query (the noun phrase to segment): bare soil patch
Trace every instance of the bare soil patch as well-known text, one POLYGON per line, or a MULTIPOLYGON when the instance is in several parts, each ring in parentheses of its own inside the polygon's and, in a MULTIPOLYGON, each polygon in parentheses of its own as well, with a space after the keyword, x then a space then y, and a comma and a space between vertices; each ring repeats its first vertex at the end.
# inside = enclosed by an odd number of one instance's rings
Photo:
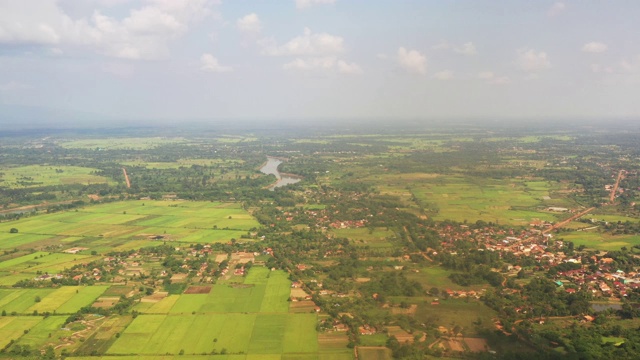
POLYGON ((395 307, 391 308, 391 312, 394 314, 400 314, 411 315, 415 314, 416 311, 418 306, 416 304, 412 304, 407 308, 395 307))
POLYGON ((447 346, 453 351, 460 352, 464 352, 464 346, 461 339, 448 339, 447 341, 446 339, 447 346))
POLYGON ((179 273, 177 274, 172 275, 171 280, 172 283, 176 283, 183 282, 185 281, 188 275, 188 274, 179 273))
POLYGON ((464 341, 467 345, 470 351, 475 352, 482 352, 487 350, 488 346, 486 340, 482 338, 463 338, 464 341))
POLYGON ((308 295, 303 289, 299 288, 291 288, 290 296, 293 298, 303 298, 307 296, 308 295))
POLYGON ((92 307, 99 308, 109 308, 117 304, 120 298, 118 297, 99 297, 92 305, 92 307))
POLYGON ((184 292, 184 294, 209 294, 212 288, 211 286, 189 286, 184 292))

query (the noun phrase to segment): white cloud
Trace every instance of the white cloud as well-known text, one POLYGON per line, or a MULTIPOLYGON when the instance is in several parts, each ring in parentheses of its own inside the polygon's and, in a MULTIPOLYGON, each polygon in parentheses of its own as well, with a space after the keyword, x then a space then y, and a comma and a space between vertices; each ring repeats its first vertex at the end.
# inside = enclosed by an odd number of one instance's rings
POLYGON ((633 58, 629 59, 623 59, 619 64, 622 70, 626 72, 633 73, 640 71, 640 55, 638 55, 633 58))
POLYGON ((608 47, 606 44, 599 42, 588 42, 590 43, 586 43, 582 48, 583 53, 584 52, 593 53, 602 53, 606 51, 608 47))
POLYGON ((566 9, 566 5, 562 2, 555 2, 549 9, 547 13, 548 16, 553 17, 560 15, 566 9))
POLYGON ((485 71, 477 74, 478 79, 480 79, 485 81, 489 84, 500 85, 508 84, 511 82, 508 76, 500 76, 490 71, 485 71))
POLYGON ((333 4, 337 1, 335 0, 295 0, 296 8, 301 9, 305 9, 310 7, 314 5, 329 4, 333 4))
POLYGON ((495 75, 494 73, 489 71, 484 71, 486 72, 482 72, 478 73, 477 77, 480 79, 486 80, 493 79, 495 75))
POLYGON ((168 56, 170 43, 187 32, 192 23, 199 21, 210 13, 211 0, 145 0, 143 6, 130 10, 127 16, 121 19, 104 15, 96 9, 90 19, 73 19, 60 8, 56 0, 42 0, 38 2, 38 11, 34 11, 31 2, 16 0, 4 0, 0 13, 0 43, 47 45, 54 45, 59 48, 66 46, 87 46, 104 55, 121 58, 134 59, 156 59, 168 56))
POLYGON ((303 35, 295 37, 283 45, 278 46, 274 39, 262 39, 259 43, 263 48, 263 54, 273 56, 326 56, 338 54, 344 51, 344 40, 341 36, 336 36, 325 33, 313 33, 309 28, 305 28, 303 35))
POLYGON ((288 70, 315 71, 319 70, 328 71, 337 71, 346 74, 360 74, 362 71, 359 65, 355 63, 348 63, 344 60, 340 60, 333 56, 327 57, 312 57, 303 59, 301 58, 297 58, 290 62, 283 65, 283 69, 288 70))
POLYGON ((454 78, 454 74, 452 71, 448 70, 445 70, 438 72, 433 75, 434 78, 440 80, 449 80, 454 78))
POLYGON ((337 64, 338 71, 341 73, 348 74, 360 74, 363 72, 360 66, 357 64, 353 62, 352 63, 348 63, 342 60, 339 60, 337 64))
POLYGON ((592 72, 597 73, 605 73, 609 74, 614 72, 613 68, 609 66, 605 66, 600 64, 591 64, 590 69, 591 67, 592 72))
POLYGON ((551 67, 551 64, 548 56, 545 52, 541 51, 538 52, 533 49, 528 48, 524 48, 517 51, 517 61, 519 66, 521 70, 528 72, 535 72, 547 69, 551 67))
POLYGON ((468 56, 477 55, 477 50, 475 46, 472 42, 468 42, 458 46, 447 42, 443 41, 432 47, 435 50, 450 50, 456 53, 468 56))
POLYGON ((427 64, 427 58, 422 54, 416 50, 408 50, 403 47, 400 47, 397 52, 397 60, 398 64, 406 70, 410 72, 418 73, 423 75, 426 74, 427 64))
POLYGON ((464 55, 469 56, 476 55, 477 51, 475 46, 472 42, 468 42, 459 47, 454 47, 454 52, 464 55))
POLYGON ((205 53, 200 57, 201 62, 201 66, 200 68, 202 71, 220 73, 225 72, 229 72, 233 70, 232 67, 226 66, 221 65, 216 57, 209 53, 205 53))
POLYGON ((238 19, 236 23, 237 28, 242 32, 248 34, 258 34, 262 29, 262 25, 260 20, 257 14, 252 13, 238 19))
POLYGON ((332 69, 335 65, 336 61, 336 57, 320 57, 318 58, 311 58, 305 59, 297 58, 290 62, 283 65, 284 70, 312 70, 323 69, 327 70, 332 69))

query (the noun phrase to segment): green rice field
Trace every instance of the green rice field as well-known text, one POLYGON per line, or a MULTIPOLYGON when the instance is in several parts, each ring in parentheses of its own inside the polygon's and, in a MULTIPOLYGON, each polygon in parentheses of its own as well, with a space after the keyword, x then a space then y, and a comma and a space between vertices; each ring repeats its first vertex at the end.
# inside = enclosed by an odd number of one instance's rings
POLYGON ((31 166, 10 167, 0 168, 0 173, 5 174, 0 177, 0 187, 15 188, 27 188, 41 186, 78 184, 86 185, 91 184, 100 184, 111 183, 106 177, 94 175, 96 169, 73 166, 65 166, 57 165, 53 166, 41 165, 29 165, 31 166))
POLYGON ((316 328, 318 314, 312 313, 297 314, 289 312, 288 298, 291 284, 286 273, 282 271, 271 271, 265 268, 256 266, 251 269, 244 282, 231 284, 215 284, 208 294, 192 294, 172 295, 155 304, 138 316, 106 352, 112 355, 139 354, 144 355, 176 355, 182 353, 186 355, 211 354, 223 353, 246 356, 246 359, 279 359, 284 355, 318 358, 319 350, 316 328))

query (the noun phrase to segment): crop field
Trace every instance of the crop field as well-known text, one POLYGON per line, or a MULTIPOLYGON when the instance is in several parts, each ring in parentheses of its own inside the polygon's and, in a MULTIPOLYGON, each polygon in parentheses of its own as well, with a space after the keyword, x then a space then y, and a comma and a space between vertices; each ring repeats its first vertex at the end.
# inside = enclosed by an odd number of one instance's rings
POLYGON ((4 310, 8 313, 31 314, 35 311, 40 313, 45 312, 55 312, 58 314, 67 314, 74 313, 84 306, 90 305, 95 299, 107 289, 107 286, 78 287, 74 286, 67 286, 56 289, 0 289, 0 310, 4 310))
POLYGON ((1 244, 0 248, 14 248, 37 242, 55 238, 55 243, 65 244, 70 247, 80 244, 88 244, 91 250, 121 247, 122 249, 138 247, 145 244, 149 244, 152 236, 161 235, 169 241, 178 241, 191 243, 228 241, 232 238, 238 238, 252 228, 259 226, 258 222, 237 204, 228 203, 171 201, 125 201, 84 208, 79 210, 43 215, 0 224, 0 239, 7 241, 1 244), (19 229, 18 233, 8 233, 11 228, 19 229), (132 244, 132 240, 140 242, 132 244))
POLYGON ((479 285, 473 286, 461 286, 452 282, 448 276, 455 272, 437 266, 420 268, 418 273, 413 272, 409 272, 405 275, 408 279, 418 281, 426 291, 436 286, 439 290, 447 289, 456 290, 468 290, 481 288, 486 286, 479 285))
POLYGON ((613 235, 601 233, 594 231, 577 231, 569 233, 558 234, 557 239, 570 241, 574 243, 576 247, 583 245, 589 249, 602 250, 618 250, 622 247, 630 248, 635 245, 640 245, 640 235, 613 235))
POLYGON ((73 166, 59 166, 31 165, 9 168, 0 168, 0 173, 5 173, 0 178, 0 187, 15 188, 26 188, 40 186, 78 184, 88 185, 89 184, 98 184, 111 183, 106 177, 93 175, 96 169, 73 166))
POLYGON ((439 209, 433 217, 437 220, 451 219, 449 220, 474 222, 478 220, 516 225, 527 225, 531 220, 538 219, 552 221, 557 220, 555 216, 549 212, 539 211, 538 207, 552 206, 549 201, 543 201, 543 196, 549 196, 554 189, 546 183, 537 181, 529 183, 521 180, 509 181, 467 177, 441 176, 435 178, 413 183, 411 190, 418 202, 439 209))
POLYGON ((376 228, 372 230, 365 228, 347 228, 343 229, 336 229, 332 230, 336 237, 343 237, 351 240, 355 245, 362 246, 368 246, 372 248, 389 248, 393 246, 388 239, 391 238, 395 238, 394 232, 383 228, 376 228))
POLYGON ((281 354, 298 354, 318 358, 318 335, 316 331, 317 317, 316 313, 294 314, 288 312, 289 304, 287 300, 291 284, 286 273, 282 271, 272 271, 258 266, 251 268, 244 283, 228 284, 214 284, 209 293, 171 295, 141 312, 108 350, 107 354, 117 355, 136 354, 148 355, 161 354, 209 354, 223 352, 229 354, 247 354, 247 359, 261 359, 280 358, 281 354))
POLYGON ((439 305, 432 305, 425 303, 419 305, 416 312, 416 320, 423 322, 431 322, 435 321, 440 324, 447 324, 452 328, 456 325, 460 326, 464 335, 476 335, 477 323, 482 328, 492 329, 493 325, 492 319, 496 316, 495 312, 482 303, 477 301, 467 301, 460 299, 441 300, 439 305))
POLYGON ((121 163, 126 166, 131 166, 144 167, 150 169, 178 169, 182 167, 191 167, 192 165, 205 166, 216 166, 220 165, 223 167, 226 165, 239 164, 243 162, 240 160, 232 159, 228 160, 218 159, 181 159, 174 162, 157 162, 135 161, 121 163))
POLYGON ((73 149, 92 149, 97 151, 106 150, 138 150, 151 149, 161 145, 181 143, 185 140, 181 138, 148 137, 141 138, 137 137, 125 138, 119 137, 117 138, 109 138, 87 139, 63 142, 57 144, 63 147, 73 149))
POLYGON ((26 316, 13 316, 9 317, 0 317, 0 347, 4 348, 12 340, 16 340, 25 334, 25 330, 30 330, 43 320, 42 317, 26 316))

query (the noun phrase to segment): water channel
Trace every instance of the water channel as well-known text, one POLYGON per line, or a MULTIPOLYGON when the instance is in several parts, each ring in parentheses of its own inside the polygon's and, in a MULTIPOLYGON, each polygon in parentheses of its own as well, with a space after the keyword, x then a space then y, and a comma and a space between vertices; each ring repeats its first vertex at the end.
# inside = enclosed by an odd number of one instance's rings
POLYGON ((267 163, 262 167, 260 169, 261 172, 268 175, 272 174, 277 178, 277 182, 268 189, 272 191, 276 188, 299 182, 301 178, 284 175, 284 177, 278 170, 278 166, 284 162, 279 159, 271 157, 267 157, 267 163))

